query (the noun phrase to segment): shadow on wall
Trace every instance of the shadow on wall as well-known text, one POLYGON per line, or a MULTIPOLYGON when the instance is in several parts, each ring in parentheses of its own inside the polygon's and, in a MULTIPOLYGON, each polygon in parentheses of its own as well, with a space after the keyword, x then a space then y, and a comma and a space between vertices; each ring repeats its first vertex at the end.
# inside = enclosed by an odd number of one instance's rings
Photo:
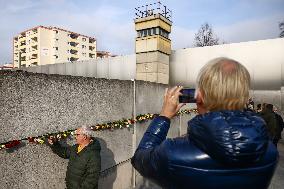
POLYGON ((114 159, 114 153, 108 148, 107 147, 107 143, 101 138, 97 138, 96 136, 96 139, 100 142, 101 148, 101 167, 102 167, 100 175, 99 184, 99 188, 108 189, 112 189, 113 187, 114 181, 116 180, 117 174, 117 170, 116 163, 114 159))

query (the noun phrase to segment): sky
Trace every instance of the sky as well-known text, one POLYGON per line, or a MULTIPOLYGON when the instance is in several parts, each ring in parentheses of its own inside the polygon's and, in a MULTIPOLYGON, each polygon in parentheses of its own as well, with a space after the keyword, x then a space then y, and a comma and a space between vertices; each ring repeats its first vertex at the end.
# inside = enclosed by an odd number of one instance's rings
MULTIPOLYGON (((41 25, 46 26, 53 26, 97 38, 97 49, 108 51, 116 55, 125 55, 135 53, 135 41, 136 33, 134 28, 135 8, 147 4, 157 2, 157 0, 52 0, 0 0, 1 9, 0 10, 0 65, 12 62, 13 55, 12 50, 12 38, 21 32, 30 28, 41 25)), ((201 25, 207 22, 212 26, 214 32, 221 42, 230 43, 234 43, 277 38, 280 33, 278 25, 280 21, 284 21, 284 0, 161 0, 160 2, 168 7, 172 12, 172 31, 170 35, 172 42, 172 50, 177 49, 193 47, 194 41, 194 37, 201 25)))

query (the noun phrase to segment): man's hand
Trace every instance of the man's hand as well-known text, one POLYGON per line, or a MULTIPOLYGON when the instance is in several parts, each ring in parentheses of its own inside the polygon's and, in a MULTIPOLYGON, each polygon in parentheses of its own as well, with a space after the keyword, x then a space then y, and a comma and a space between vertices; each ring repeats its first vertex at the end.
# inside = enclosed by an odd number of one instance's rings
POLYGON ((164 96, 164 101, 162 109, 160 115, 163 116, 167 117, 170 119, 176 115, 176 114, 180 109, 183 105, 186 105, 183 103, 179 103, 178 101, 180 94, 181 96, 180 90, 184 87, 177 87, 177 86, 173 88, 169 90, 168 91, 168 87, 166 90, 164 96))

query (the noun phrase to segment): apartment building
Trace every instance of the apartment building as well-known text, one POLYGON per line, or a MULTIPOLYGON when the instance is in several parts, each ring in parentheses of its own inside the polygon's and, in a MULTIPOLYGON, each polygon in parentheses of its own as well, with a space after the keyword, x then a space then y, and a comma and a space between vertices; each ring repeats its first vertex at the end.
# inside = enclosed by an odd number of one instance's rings
POLYGON ((70 31, 62 29, 55 27, 49 27, 39 26, 20 33, 18 36, 14 37, 13 42, 13 64, 15 68, 24 67, 59 63, 63 63, 77 61, 92 59, 96 58, 96 39, 70 31))

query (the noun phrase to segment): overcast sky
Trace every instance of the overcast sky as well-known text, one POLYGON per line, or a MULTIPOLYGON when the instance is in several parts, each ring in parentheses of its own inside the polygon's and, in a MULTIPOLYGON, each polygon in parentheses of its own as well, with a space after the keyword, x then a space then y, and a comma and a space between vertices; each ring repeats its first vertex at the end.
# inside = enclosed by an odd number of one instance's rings
MULTIPOLYGON (((22 31, 39 25, 48 26, 54 26, 97 38, 97 50, 105 50, 117 55, 130 54, 134 54, 135 35, 134 24, 133 20, 135 16, 134 8, 149 3, 158 2, 155 0, 52 0, 0 0, 1 7, 0 12, 0 65, 8 62, 12 62, 12 39, 22 31)), ((212 26, 215 33, 221 40, 230 43, 277 38, 280 32, 277 24, 284 19, 284 0, 161 0, 161 3, 167 6, 172 10, 172 19, 173 23, 171 37, 174 50, 193 46, 194 34, 197 32, 201 25, 207 22, 212 26)))

